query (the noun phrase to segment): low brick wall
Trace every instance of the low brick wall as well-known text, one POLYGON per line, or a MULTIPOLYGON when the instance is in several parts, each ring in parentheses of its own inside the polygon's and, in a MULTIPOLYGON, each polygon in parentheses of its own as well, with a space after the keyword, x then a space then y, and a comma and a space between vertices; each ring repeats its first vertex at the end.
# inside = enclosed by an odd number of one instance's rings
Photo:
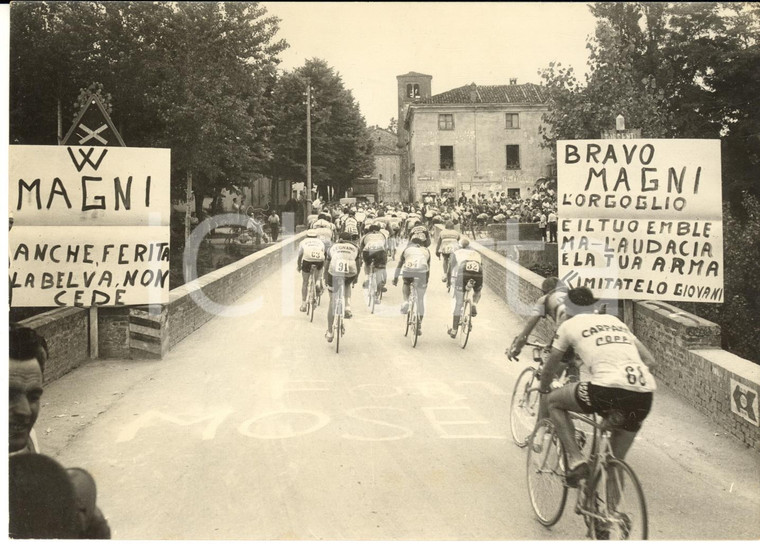
MULTIPOLYGON (((715 324, 663 302, 638 301, 633 304, 634 333, 653 353, 659 364, 652 371, 660 384, 668 387, 732 435, 750 447, 760 451, 760 434, 758 406, 758 393, 760 389, 760 366, 720 349, 720 328, 715 324)), ((482 254, 485 284, 504 301, 512 311, 526 319, 535 300, 541 296, 541 284, 544 278, 501 255, 474 242, 470 245, 482 254)), ((549 320, 541 320, 533 333, 544 338, 551 338, 554 332, 549 320)), ((622 307, 615 301, 607 301, 609 313, 622 316, 622 307)), ((502 343, 507 346, 513 338, 504 338, 502 343)))
POLYGON ((726 431, 754 449, 760 451, 760 417, 757 404, 757 394, 760 390, 760 366, 721 349, 721 332, 719 326, 664 302, 639 301, 634 304, 634 330, 636 335, 653 353, 659 364, 653 371, 659 383, 668 386, 701 412, 723 427, 726 431))
POLYGON ((89 312, 87 308, 67 308, 56 309, 22 320, 19 324, 34 329, 37 333, 44 337, 48 346, 49 357, 45 367, 44 382, 48 383, 57 379, 89 360, 89 312))

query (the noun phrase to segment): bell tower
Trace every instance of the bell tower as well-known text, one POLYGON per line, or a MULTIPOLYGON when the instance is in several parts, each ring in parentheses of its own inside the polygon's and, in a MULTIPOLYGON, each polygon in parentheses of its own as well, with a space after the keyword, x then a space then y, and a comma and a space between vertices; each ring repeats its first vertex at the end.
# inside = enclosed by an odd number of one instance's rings
POLYGON ((409 73, 397 76, 398 109, 397 114, 397 144, 402 157, 400 187, 401 201, 411 201, 413 197, 411 193, 411 178, 414 174, 411 170, 408 145, 409 135, 404 127, 404 123, 409 106, 422 99, 431 98, 431 86, 432 76, 415 72, 409 73))

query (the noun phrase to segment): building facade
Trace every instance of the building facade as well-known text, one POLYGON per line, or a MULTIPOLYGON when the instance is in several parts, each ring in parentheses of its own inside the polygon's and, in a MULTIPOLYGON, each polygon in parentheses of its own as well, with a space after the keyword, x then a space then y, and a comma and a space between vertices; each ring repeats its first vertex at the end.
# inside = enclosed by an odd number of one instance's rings
POLYGON ((374 144, 374 159, 375 165, 372 177, 378 180, 378 198, 385 202, 397 202, 401 200, 401 193, 400 188, 402 164, 402 154, 397 145, 397 135, 388 130, 376 126, 370 128, 370 134, 374 144))
MULTIPOLYGON (((444 194, 465 192, 468 196, 477 192, 504 191, 513 196, 527 197, 537 179, 549 176, 552 159, 550 150, 541 146, 542 139, 539 133, 542 115, 548 110, 543 88, 533 84, 518 85, 514 79, 510 85, 485 86, 467 85, 437 95, 416 97, 404 105, 406 112, 398 124, 403 125, 405 160, 407 166, 405 182, 408 186, 408 200, 419 200, 427 193, 444 194)), ((410 84, 405 81, 403 89, 399 78, 399 94, 410 84)))

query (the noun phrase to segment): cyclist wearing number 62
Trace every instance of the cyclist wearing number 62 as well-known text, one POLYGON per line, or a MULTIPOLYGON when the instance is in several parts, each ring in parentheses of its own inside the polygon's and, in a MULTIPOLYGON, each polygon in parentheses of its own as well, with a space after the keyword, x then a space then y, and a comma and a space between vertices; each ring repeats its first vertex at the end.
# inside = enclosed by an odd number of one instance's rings
POLYGON ((453 326, 447 333, 455 339, 459 325, 463 304, 465 287, 469 280, 473 280, 473 299, 471 309, 472 318, 477 315, 477 305, 481 297, 483 282, 483 273, 480 253, 469 248, 470 239, 463 235, 459 241, 460 248, 454 251, 451 255, 446 277, 447 286, 451 286, 453 281, 455 286, 454 297, 453 326))
POLYGON ((623 460, 650 409, 656 384, 648 369, 656 364, 653 356, 621 320, 612 315, 594 313, 596 301, 588 287, 570 289, 565 304, 568 317, 558 328, 545 369, 541 377, 540 392, 548 395, 546 399, 551 420, 568 456, 567 485, 575 488, 579 481, 588 476, 589 466, 584 460, 575 439, 573 424, 567 412, 597 413, 604 417, 611 416, 613 426, 611 444, 614 456, 623 460), (550 385, 560 369, 564 353, 572 347, 589 371, 590 377, 588 382, 571 383, 551 392, 550 385))

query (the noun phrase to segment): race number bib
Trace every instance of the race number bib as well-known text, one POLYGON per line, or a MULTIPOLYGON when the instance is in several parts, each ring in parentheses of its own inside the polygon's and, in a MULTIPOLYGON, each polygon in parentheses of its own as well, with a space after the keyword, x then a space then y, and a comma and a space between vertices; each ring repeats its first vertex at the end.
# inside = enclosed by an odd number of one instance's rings
POLYGON ((330 272, 332 275, 341 276, 351 276, 356 275, 357 271, 355 261, 346 261, 340 260, 336 261, 331 261, 330 272))
POLYGON ((412 270, 417 271, 426 269, 426 265, 421 257, 416 256, 406 259, 404 263, 404 268, 411 271, 412 270))
POLYGON ((378 242, 374 242, 369 244, 368 243, 367 249, 370 251, 378 251, 384 249, 384 245, 382 243, 378 242))
POLYGON ((316 250, 311 250, 309 253, 309 259, 312 260, 324 260, 324 255, 322 251, 316 250))
POLYGON ((479 263, 475 261, 467 261, 465 264, 465 271, 469 272, 473 272, 475 273, 480 272, 480 263, 479 263))

